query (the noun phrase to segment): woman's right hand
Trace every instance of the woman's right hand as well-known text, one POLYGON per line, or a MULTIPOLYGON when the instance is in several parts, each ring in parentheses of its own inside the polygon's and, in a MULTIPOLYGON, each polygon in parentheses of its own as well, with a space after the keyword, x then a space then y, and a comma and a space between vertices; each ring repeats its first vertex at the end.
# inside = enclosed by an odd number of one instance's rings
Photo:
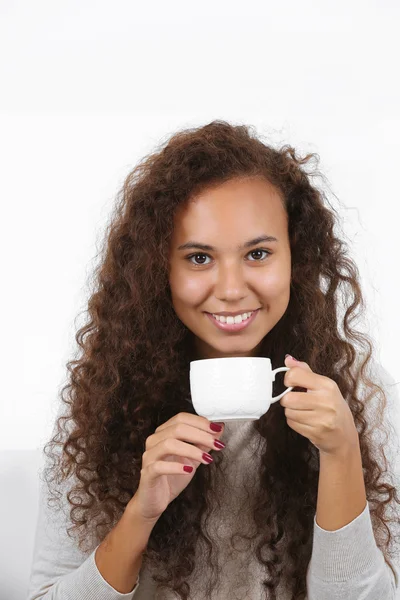
POLYGON ((182 411, 158 427, 155 432, 146 439, 145 450, 142 457, 141 477, 137 491, 129 503, 135 506, 136 514, 146 521, 156 522, 167 507, 187 486, 193 478, 197 469, 200 464, 210 464, 203 458, 203 452, 218 449, 213 443, 222 435, 224 428, 219 432, 213 432, 210 428, 211 423, 207 418, 182 411), (188 473, 184 471, 184 464, 193 467, 192 473, 188 473))

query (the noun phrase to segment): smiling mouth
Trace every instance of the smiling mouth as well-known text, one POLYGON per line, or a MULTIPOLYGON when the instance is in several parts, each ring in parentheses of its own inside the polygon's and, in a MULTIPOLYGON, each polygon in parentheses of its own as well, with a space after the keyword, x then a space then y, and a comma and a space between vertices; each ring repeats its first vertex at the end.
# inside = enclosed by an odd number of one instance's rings
POLYGON ((246 317, 245 319, 234 321, 232 317, 227 317, 225 322, 218 319, 211 313, 206 313, 207 317, 212 321, 215 326, 221 330, 226 331, 232 331, 234 332, 243 330, 247 327, 254 321, 260 310, 261 309, 256 310, 249 313, 245 313, 246 317))

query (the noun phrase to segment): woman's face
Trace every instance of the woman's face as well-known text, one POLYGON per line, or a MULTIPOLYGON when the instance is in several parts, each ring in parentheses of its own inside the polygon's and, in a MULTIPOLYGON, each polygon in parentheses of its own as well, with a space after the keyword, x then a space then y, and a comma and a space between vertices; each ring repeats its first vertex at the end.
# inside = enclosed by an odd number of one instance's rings
POLYGON ((169 279, 174 310, 185 326, 193 333, 197 358, 209 358, 243 356, 256 356, 261 341, 283 316, 289 304, 291 272, 291 257, 287 215, 278 192, 271 184, 261 179, 235 179, 200 193, 179 209, 175 217, 174 230, 171 242, 169 279), (241 314, 255 310, 244 328, 233 331, 220 328, 212 314, 225 313, 241 314), (257 238, 272 236, 277 240, 253 241, 257 238))

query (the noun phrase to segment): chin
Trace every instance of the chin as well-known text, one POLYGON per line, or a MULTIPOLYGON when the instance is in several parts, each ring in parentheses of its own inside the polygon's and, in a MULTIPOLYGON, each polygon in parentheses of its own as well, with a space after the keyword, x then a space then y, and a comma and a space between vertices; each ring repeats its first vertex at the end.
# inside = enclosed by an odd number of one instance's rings
POLYGON ((222 343, 217 345, 207 341, 205 343, 210 350, 210 351, 221 354, 230 355, 249 355, 254 352, 259 348, 261 341, 255 343, 251 343, 243 341, 241 344, 238 340, 233 341, 229 339, 226 343, 222 343))

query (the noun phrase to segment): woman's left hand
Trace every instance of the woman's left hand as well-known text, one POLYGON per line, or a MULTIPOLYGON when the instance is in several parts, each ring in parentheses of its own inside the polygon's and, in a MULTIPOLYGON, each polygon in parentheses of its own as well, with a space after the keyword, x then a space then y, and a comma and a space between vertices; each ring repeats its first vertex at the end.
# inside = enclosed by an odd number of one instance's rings
POLYGON ((280 403, 285 409, 285 414, 289 427, 310 440, 322 453, 332 455, 340 455, 346 453, 348 449, 354 447, 359 441, 358 434, 351 410, 345 401, 336 383, 327 377, 314 373, 307 363, 298 361, 287 355, 285 359, 285 365, 291 369, 285 373, 284 384, 288 386, 305 388, 308 392, 289 392, 281 398, 280 403))

